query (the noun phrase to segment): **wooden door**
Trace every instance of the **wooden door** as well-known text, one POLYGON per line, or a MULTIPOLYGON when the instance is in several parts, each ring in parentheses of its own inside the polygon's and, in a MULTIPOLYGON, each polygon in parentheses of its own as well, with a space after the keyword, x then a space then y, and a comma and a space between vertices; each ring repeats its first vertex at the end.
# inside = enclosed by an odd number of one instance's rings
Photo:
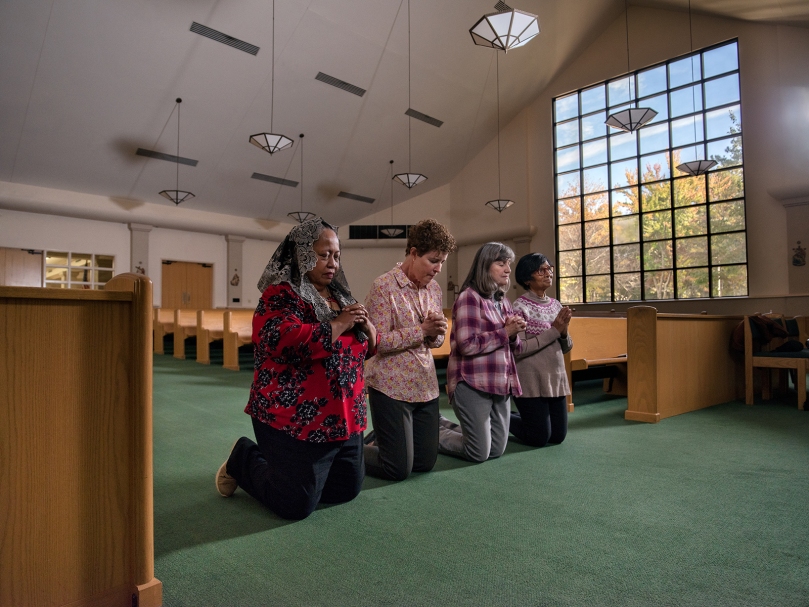
POLYGON ((23 286, 42 287, 43 257, 42 251, 26 250, 0 247, 0 286, 23 286))
POLYGON ((162 286, 161 307, 168 309, 212 309, 213 266, 209 264, 164 260, 162 266, 162 286))

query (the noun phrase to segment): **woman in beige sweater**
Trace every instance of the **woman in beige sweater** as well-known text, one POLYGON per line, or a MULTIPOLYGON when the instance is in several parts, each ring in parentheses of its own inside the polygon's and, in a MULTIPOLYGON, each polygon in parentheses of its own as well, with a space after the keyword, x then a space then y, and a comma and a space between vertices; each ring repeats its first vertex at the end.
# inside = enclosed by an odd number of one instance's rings
POLYGON ((514 310, 523 315, 527 323, 525 338, 519 351, 515 353, 518 375, 522 389, 522 396, 514 399, 518 412, 511 412, 510 432, 525 444, 541 447, 549 443, 561 443, 565 438, 567 431, 567 412, 566 397, 570 392, 564 365, 563 353, 569 352, 573 344, 567 329, 573 312, 558 301, 546 295, 546 291, 553 283, 553 267, 545 256, 539 253, 534 253, 522 257, 515 268, 516 281, 528 291, 514 302, 514 310))

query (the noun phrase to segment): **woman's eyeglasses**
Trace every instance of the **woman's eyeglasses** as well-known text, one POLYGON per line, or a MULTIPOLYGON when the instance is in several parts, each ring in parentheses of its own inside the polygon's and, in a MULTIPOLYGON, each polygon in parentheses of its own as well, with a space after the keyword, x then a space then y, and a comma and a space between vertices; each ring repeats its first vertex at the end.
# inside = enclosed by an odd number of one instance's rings
POLYGON ((536 273, 544 275, 553 275, 554 273, 554 266, 550 265, 548 266, 544 266, 540 268, 536 271, 536 273))

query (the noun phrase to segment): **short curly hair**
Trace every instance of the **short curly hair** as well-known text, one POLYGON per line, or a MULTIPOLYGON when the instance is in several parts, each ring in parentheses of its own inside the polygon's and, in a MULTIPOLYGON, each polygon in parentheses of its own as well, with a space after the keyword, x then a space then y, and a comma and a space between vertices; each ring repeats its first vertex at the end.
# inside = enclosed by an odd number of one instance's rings
POLYGON ((415 247, 417 254, 422 256, 431 251, 437 251, 441 253, 454 253, 457 249, 456 241, 445 226, 433 219, 424 219, 409 229, 406 248, 406 253, 410 252, 411 248, 415 247))

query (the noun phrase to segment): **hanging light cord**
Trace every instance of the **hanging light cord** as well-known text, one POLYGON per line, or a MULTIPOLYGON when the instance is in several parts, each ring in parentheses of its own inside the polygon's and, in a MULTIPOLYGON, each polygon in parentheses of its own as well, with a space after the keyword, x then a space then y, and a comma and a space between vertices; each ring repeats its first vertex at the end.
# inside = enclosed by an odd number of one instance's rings
MULTIPOLYGON (((411 109, 411 41, 410 18, 410 0, 408 0, 408 108, 411 109)), ((412 150, 411 137, 412 117, 408 114, 408 173, 412 173, 412 150)))
POLYGON ((629 34, 628 11, 628 0, 625 0, 625 25, 626 37, 627 59, 627 73, 631 72, 630 71, 630 64, 629 41, 629 34))
POLYGON ((393 225, 393 174, 392 169, 394 161, 392 159, 390 162, 390 207, 391 221, 391 225, 393 225))
POLYGON ((274 99, 274 58, 275 36, 275 2, 273 0, 272 7, 272 33, 271 72, 271 125, 270 132, 273 133, 274 99))
POLYGON ((301 178, 300 176, 301 181, 300 186, 301 184, 301 211, 303 211, 303 193, 304 183, 303 176, 304 178, 303 171, 303 140, 304 134, 300 134, 300 152, 301 174, 301 178))
POLYGON ((501 179, 500 156, 500 114, 499 91, 499 53, 495 50, 497 58, 496 77, 497 101, 497 146, 498 168, 498 199, 501 199, 501 179))
MULTIPOLYGON (((693 84, 694 80, 694 67, 693 56, 689 58, 692 76, 692 110, 696 112, 695 88, 693 84)), ((693 38, 692 25, 691 4, 691 0, 688 1, 689 18, 689 31, 690 51, 693 52, 693 38)), ((695 156, 698 156, 697 144, 696 116, 692 117, 694 136, 694 148, 695 156)))
MULTIPOLYGON (((179 175, 180 153, 180 105, 182 100, 179 97, 176 102, 178 117, 178 121, 177 150, 176 173, 176 190, 179 191, 179 175)), ((178 196, 177 192, 174 196, 178 196)))

